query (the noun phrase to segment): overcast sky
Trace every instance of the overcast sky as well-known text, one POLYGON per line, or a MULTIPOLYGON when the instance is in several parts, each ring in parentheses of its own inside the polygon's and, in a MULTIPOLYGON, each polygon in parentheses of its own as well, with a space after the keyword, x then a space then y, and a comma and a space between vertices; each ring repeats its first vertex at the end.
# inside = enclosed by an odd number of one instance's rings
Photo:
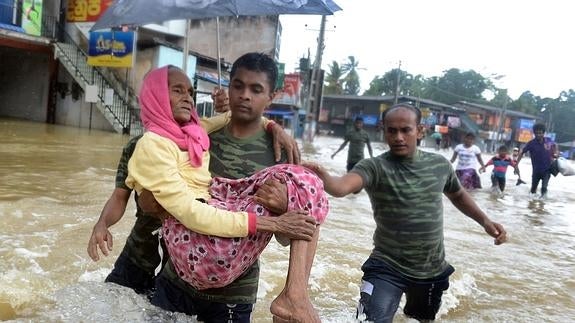
MULTIPOLYGON (((494 83, 501 88, 508 88, 510 96, 515 99, 524 91, 529 90, 535 95, 556 98, 562 90, 575 89, 575 1, 565 0, 527 0, 517 1, 495 0, 334 0, 344 10, 328 17, 325 38, 325 49, 321 66, 327 70, 330 63, 334 60, 341 64, 352 54, 359 63, 362 92, 367 89, 372 78, 397 67, 401 60, 401 69, 413 74, 421 74, 426 77, 439 76, 448 68, 472 69, 486 77, 494 75, 504 76, 494 83)), ((279 61, 286 62, 286 73, 294 70, 300 57, 306 55, 310 49, 312 60, 315 56, 321 16, 295 16, 283 15, 281 19, 283 29, 279 61)))

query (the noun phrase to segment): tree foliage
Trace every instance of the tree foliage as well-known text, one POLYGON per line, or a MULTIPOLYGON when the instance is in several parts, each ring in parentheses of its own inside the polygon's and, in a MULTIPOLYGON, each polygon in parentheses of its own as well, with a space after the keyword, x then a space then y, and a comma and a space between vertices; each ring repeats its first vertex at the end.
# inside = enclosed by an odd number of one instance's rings
POLYGON ((523 112, 528 114, 537 115, 541 107, 539 105, 540 98, 535 96, 529 91, 524 91, 518 99, 514 101, 510 98, 508 98, 508 102, 512 102, 509 105, 512 110, 523 112))
POLYGON ((444 72, 443 76, 439 77, 432 77, 428 79, 428 82, 425 95, 429 99, 448 104, 453 104, 459 101, 465 100, 472 101, 485 101, 483 93, 490 85, 482 75, 472 70, 463 72, 456 68, 452 68, 444 72))
POLYGON ((343 94, 343 78, 344 72, 340 66, 337 61, 332 61, 331 65, 328 65, 330 71, 326 73, 324 91, 325 94, 343 94))
POLYGON ((412 76, 408 73, 397 68, 391 70, 387 72, 382 76, 376 76, 370 84, 370 88, 365 91, 363 95, 394 95, 397 87, 398 75, 399 77, 399 94, 407 94, 401 91, 405 91, 412 76))
MULTIPOLYGON (((423 98, 447 104, 453 104, 460 101, 464 101, 483 104, 501 108, 505 106, 509 110, 518 111, 538 117, 548 126, 548 130, 556 133, 557 142, 571 141, 575 139, 575 90, 571 89, 561 92, 558 98, 540 97, 535 95, 527 89, 515 100, 510 97, 506 89, 502 89, 495 86, 491 79, 472 70, 464 71, 454 68, 448 69, 439 76, 425 77, 421 75, 413 75, 406 71, 395 67, 382 75, 375 76, 370 83, 369 87, 362 95, 379 96, 393 96, 398 88, 398 94, 423 98), (490 100, 484 96, 489 93, 494 94, 490 100), (396 87, 399 75, 399 88, 396 87)), ((359 63, 354 56, 350 56, 342 65, 332 61, 325 82, 324 94, 343 94, 358 95, 360 88, 359 77, 357 71, 359 63)), ((498 80, 497 75, 493 80, 498 80)))
POLYGON ((353 95, 357 95, 360 90, 360 81, 359 76, 357 70, 359 63, 354 56, 348 56, 348 61, 342 65, 342 69, 346 74, 344 78, 344 94, 353 95))

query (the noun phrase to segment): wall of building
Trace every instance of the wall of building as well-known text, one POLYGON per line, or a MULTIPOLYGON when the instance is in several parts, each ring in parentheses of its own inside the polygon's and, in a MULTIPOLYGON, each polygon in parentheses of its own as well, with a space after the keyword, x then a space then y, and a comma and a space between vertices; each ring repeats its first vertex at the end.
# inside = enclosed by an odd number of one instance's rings
POLYGON ((49 88, 49 67, 50 55, 44 52, 38 52, 6 47, 0 47, 0 116, 24 119, 41 122, 46 122, 49 88))
MULTIPOLYGON (((227 62, 232 62, 243 54, 254 51, 267 53, 273 57, 277 57, 279 50, 278 36, 279 18, 272 16, 262 16, 258 17, 224 17, 220 18, 220 47, 221 57, 227 62)), ((194 51, 210 57, 217 57, 217 41, 216 24, 215 19, 209 19, 205 20, 191 20, 190 43, 190 49, 194 51)))
POLYGON ((58 81, 62 89, 61 93, 58 93, 55 115, 55 122, 56 124, 109 131, 115 131, 112 126, 107 120, 97 107, 95 102, 91 108, 90 103, 85 102, 84 93, 80 90, 76 94, 73 90, 75 81, 65 68, 60 65, 58 73, 58 81))

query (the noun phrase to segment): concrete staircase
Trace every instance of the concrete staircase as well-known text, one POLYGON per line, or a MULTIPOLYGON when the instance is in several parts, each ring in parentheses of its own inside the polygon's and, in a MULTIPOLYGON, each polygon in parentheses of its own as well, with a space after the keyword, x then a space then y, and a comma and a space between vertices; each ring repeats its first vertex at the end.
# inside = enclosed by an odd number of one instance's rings
POLYGON ((98 101, 95 105, 118 133, 133 135, 142 133, 142 125, 139 116, 139 111, 136 98, 129 95, 125 96, 125 88, 121 88, 118 83, 113 81, 108 77, 103 74, 101 70, 87 64, 87 54, 66 34, 63 41, 53 43, 55 56, 72 76, 85 92, 87 85, 96 85, 98 88, 98 101), (105 102, 105 88, 112 88, 114 93, 111 102, 105 102))

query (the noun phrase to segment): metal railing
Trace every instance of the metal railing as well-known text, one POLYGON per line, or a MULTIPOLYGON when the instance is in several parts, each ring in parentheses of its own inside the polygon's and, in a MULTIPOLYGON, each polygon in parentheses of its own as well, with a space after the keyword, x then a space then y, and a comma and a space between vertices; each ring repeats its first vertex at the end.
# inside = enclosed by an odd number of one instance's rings
MULTIPOLYGON (((40 36, 51 39, 53 44, 60 57, 65 59, 71 65, 66 67, 72 75, 78 78, 85 84, 90 84, 98 86, 98 96, 105 115, 107 114, 111 117, 107 118, 115 129, 120 131, 125 134, 137 134, 141 132, 142 127, 139 115, 139 109, 137 106, 137 100, 131 91, 127 90, 126 82, 120 80, 115 77, 113 81, 99 68, 94 67, 87 64, 88 55, 74 40, 66 31, 63 24, 58 21, 58 18, 47 14, 43 12, 40 24, 40 36), (106 102, 105 97, 105 88, 111 88, 115 91, 111 102, 106 102)), ((16 31, 25 32, 20 26, 23 18, 23 11, 21 7, 7 6, 0 3, 0 22, 11 27, 16 31)))
MULTIPOLYGON (((135 107, 127 100, 118 93, 125 92, 125 86, 120 83, 124 88, 120 89, 113 85, 118 83, 118 81, 114 82, 104 75, 100 69, 91 66, 87 64, 88 54, 81 48, 80 48, 68 33, 65 31, 60 33, 62 38, 60 42, 53 44, 60 50, 63 55, 73 66, 75 75, 84 81, 85 84, 91 84, 99 86, 98 96, 105 110, 109 112, 116 123, 122 127, 122 133, 129 134, 134 134, 141 130, 141 122, 139 116, 139 109, 135 107), (114 95, 110 104, 105 104, 105 88, 110 88, 114 89, 114 95)), ((132 98, 131 102, 137 102, 136 98, 132 98)))

